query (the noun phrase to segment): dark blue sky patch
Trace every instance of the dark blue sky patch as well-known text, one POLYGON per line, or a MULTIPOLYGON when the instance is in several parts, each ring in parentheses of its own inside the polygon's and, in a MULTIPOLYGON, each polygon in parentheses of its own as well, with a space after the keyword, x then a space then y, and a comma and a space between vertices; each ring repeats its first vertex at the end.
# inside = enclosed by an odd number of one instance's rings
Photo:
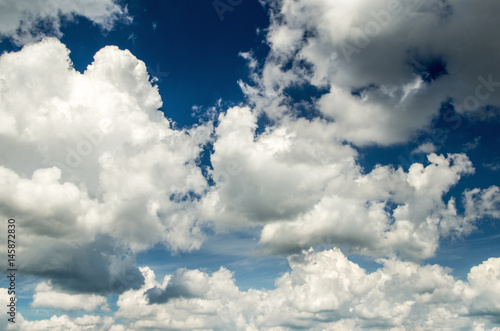
POLYGON ((171 202, 172 201, 173 201, 177 203, 188 201, 192 201, 199 200, 201 199, 201 195, 198 194, 193 191, 190 191, 186 193, 180 192, 171 194, 169 198, 171 202))
POLYGON ((207 181, 208 186, 213 186, 216 184, 213 177, 210 175, 210 171, 212 171, 213 167, 211 163, 211 155, 214 153, 213 144, 209 144, 204 147, 204 148, 201 154, 200 160, 201 164, 202 175, 204 176, 207 181))
POLYGON ((326 87, 319 87, 306 83, 305 84, 293 85, 285 88, 284 93, 287 97, 286 104, 289 105, 293 113, 298 117, 310 120, 317 118, 328 120, 330 120, 329 118, 325 118, 321 112, 315 106, 315 101, 330 90, 326 87))
POLYGON ((436 80, 440 77, 448 74, 446 67, 446 62, 440 57, 433 57, 427 56, 423 57, 416 54, 409 62, 412 67, 414 72, 420 76, 424 82, 429 84, 436 80))
POLYGON ((133 1, 128 4, 129 14, 135 19, 128 25, 120 24, 103 36, 101 29, 82 17, 78 23, 62 28, 64 35, 62 40, 71 51, 71 57, 76 69, 81 72, 92 62, 93 54, 106 45, 116 45, 122 49, 128 49, 139 59, 145 62, 151 74, 159 76, 158 87, 164 103, 162 109, 168 117, 173 119, 181 129, 196 123, 199 119, 191 117, 193 105, 208 107, 215 105, 219 99, 230 100, 235 103, 244 101, 244 96, 237 83, 238 80, 248 76, 247 62, 237 54, 252 48, 266 52, 266 47, 261 44, 264 36, 256 33, 257 29, 264 29, 268 24, 268 17, 262 6, 257 1, 244 1, 231 12, 226 12, 224 21, 220 21, 211 1, 197 0, 193 2, 171 1, 133 1))
POLYGON ((314 74, 313 68, 313 64, 306 61, 302 59, 297 59, 297 55, 299 51, 298 49, 295 53, 295 54, 291 55, 289 59, 280 66, 280 70, 284 72, 288 71, 293 69, 294 71, 299 72, 306 76, 310 76, 314 74))
POLYGON ((403 145, 395 145, 386 147, 372 146, 358 147, 357 149, 359 153, 357 161, 363 169, 364 174, 371 172, 376 165, 393 165, 396 167, 401 166, 406 171, 413 162, 414 160, 410 159, 411 152, 414 147, 403 145))
POLYGON ((257 127, 255 131, 255 135, 258 136, 265 132, 267 128, 274 125, 275 123, 275 121, 274 121, 267 116, 266 113, 263 112, 258 116, 257 121, 257 127))

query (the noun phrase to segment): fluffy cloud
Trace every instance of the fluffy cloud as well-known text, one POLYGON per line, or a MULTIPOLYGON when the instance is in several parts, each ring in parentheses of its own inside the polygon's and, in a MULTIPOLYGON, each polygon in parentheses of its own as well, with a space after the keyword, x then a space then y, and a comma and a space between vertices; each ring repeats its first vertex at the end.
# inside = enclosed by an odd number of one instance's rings
POLYGON ((324 122, 319 121, 312 123, 305 121, 290 122, 279 127, 270 127, 258 137, 255 132, 257 119, 254 112, 247 108, 236 107, 228 110, 227 114, 221 114, 216 131, 216 140, 214 144, 214 153, 210 156, 213 170, 211 174, 216 184, 208 194, 202 205, 202 212, 209 218, 217 221, 219 225, 234 225, 254 222, 263 224, 273 220, 286 220, 311 208, 323 194, 324 189, 328 182, 343 175, 348 176, 354 167, 354 158, 356 151, 349 146, 336 143, 324 122))
POLYGON ((78 16, 84 17, 93 23, 100 26, 103 30, 111 30, 116 20, 121 19, 125 21, 132 20, 127 15, 126 9, 122 7, 113 0, 80 0, 76 1, 64 0, 55 0, 45 1, 41 0, 29 1, 23 0, 14 2, 6 0, 0 1, 0 40, 6 37, 11 38, 15 44, 20 45, 30 42, 36 41, 47 35, 60 37, 62 34, 60 30, 61 22, 72 20, 78 16))
MULTIPOLYGON (((101 49, 83 74, 72 69, 67 48, 55 39, 45 39, 18 52, 3 54, 0 60, 0 124, 0 172, 3 190, 0 196, 0 213, 4 218, 17 217, 19 227, 26 239, 18 249, 24 254, 23 265, 25 272, 50 278, 55 285, 67 290, 101 294, 139 288, 143 283, 142 275, 135 265, 134 254, 160 242, 173 251, 198 249, 203 242, 202 221, 213 221, 219 229, 262 226, 261 243, 268 252, 291 253, 315 245, 329 244, 346 245, 354 252, 379 257, 396 253, 416 260, 433 256, 441 236, 469 234, 480 217, 487 216, 497 218, 498 188, 467 191, 465 200, 467 207, 463 215, 457 212, 453 199, 443 202, 443 196, 464 175, 472 173, 473 166, 464 154, 442 156, 430 153, 428 165, 414 163, 407 172, 387 166, 378 166, 366 175, 357 163, 357 150, 339 140, 329 121, 285 118, 257 134, 257 113, 247 107, 235 107, 219 116, 209 173, 216 185, 208 187, 197 161, 203 144, 210 140, 212 125, 206 124, 186 130, 177 130, 157 109, 161 107, 161 100, 156 87, 152 85, 144 64, 127 51, 111 46, 101 49), (98 282, 90 266, 102 275, 98 282)), ((181 286, 157 291, 157 300, 168 300, 173 296, 192 295, 191 290, 181 286)))
POLYGON ((111 237, 107 235, 96 237, 93 241, 83 244, 74 243, 67 239, 59 240, 34 238, 39 245, 39 249, 29 251, 24 260, 18 263, 26 274, 32 274, 52 279, 53 284, 76 293, 97 293, 106 294, 111 292, 120 293, 129 288, 139 288, 144 282, 142 275, 135 264, 135 259, 133 255, 125 244, 120 245, 111 237))
POLYGON ((197 270, 192 270, 180 269, 169 279, 167 284, 164 288, 160 287, 156 287, 148 291, 146 294, 150 303, 164 303, 176 298, 184 298, 203 297, 208 291, 210 286, 209 279, 204 273, 197 270))
POLYGON ((466 329, 485 330, 489 324, 497 320, 499 303, 498 286, 500 258, 492 258, 471 269, 467 283, 453 278, 449 269, 436 265, 420 265, 393 259, 381 260, 382 266, 377 270, 369 272, 349 260, 337 248, 314 253, 313 249, 289 257, 290 271, 277 279, 275 289, 239 291, 230 272, 223 268, 211 274, 196 270, 180 270, 172 276, 167 275, 161 285, 156 281, 154 273, 148 268, 141 269, 147 282, 140 290, 124 292, 118 300, 119 311, 116 316, 130 321, 130 327, 139 330, 150 328, 167 329, 192 329, 277 330, 304 328, 314 330, 328 329, 353 330, 376 328, 400 330, 411 329, 466 329), (169 288, 190 288, 193 295, 171 296, 169 300, 151 302, 151 295, 162 288, 165 294, 169 288))
POLYGON ((395 253, 414 259, 423 259, 433 256, 438 246, 440 237, 470 234, 478 220, 487 215, 498 218, 494 211, 499 194, 496 187, 464 192, 465 213, 457 213, 454 197, 447 202, 442 198, 463 176, 474 173, 473 165, 465 154, 438 155, 429 153, 427 164, 413 163, 407 172, 402 169, 379 165, 367 174, 357 163, 358 154, 352 147, 337 140, 329 123, 323 120, 289 119, 267 127, 263 133, 257 135, 257 114, 250 109, 235 107, 220 115, 211 159, 213 168, 212 175, 216 184, 201 201, 200 210, 204 217, 214 221, 219 228, 263 225, 260 241, 267 253, 291 253, 322 244, 346 245, 354 252, 376 257, 386 256, 395 253))
POLYGON ((428 154, 436 152, 438 148, 431 142, 427 142, 422 144, 413 150, 412 153, 419 153, 428 154))
POLYGON ((114 325, 114 319, 111 317, 104 317, 92 315, 85 315, 80 317, 72 318, 66 315, 59 316, 55 315, 49 319, 43 320, 31 321, 25 320, 19 312, 16 320, 16 324, 9 324, 6 330, 27 331, 62 330, 75 331, 94 330, 99 331, 116 330, 114 331, 125 330, 118 325, 120 324, 114 325))
POLYGON ((157 282, 153 271, 146 267, 141 269, 146 280, 145 284, 139 291, 129 290, 119 297, 117 304, 119 308, 116 317, 130 321, 129 326, 134 329, 145 329, 149 328, 166 329, 193 329, 230 328, 232 324, 231 306, 235 305, 240 293, 232 278, 232 273, 223 268, 210 275, 198 270, 179 270, 173 276, 167 275, 161 285, 157 282))
MULTIPOLYGON (((434 144, 422 144, 413 152, 428 154, 426 164, 414 163, 407 170, 379 164, 367 173, 359 164, 359 154, 353 145, 387 145, 407 141, 436 117, 443 102, 452 103, 458 112, 472 114, 488 112, 486 105, 498 106, 500 78, 493 56, 499 48, 498 41, 483 38, 499 24, 491 14, 499 5, 489 0, 472 4, 465 1, 367 1, 286 0, 269 2, 273 10, 267 40, 272 50, 261 69, 250 53, 242 55, 251 61, 255 86, 241 84, 252 105, 232 108, 219 115, 216 127, 208 123, 179 131, 159 110, 162 100, 144 64, 129 53, 111 45, 100 50, 83 74, 73 70, 66 46, 51 37, 0 58, 0 218, 15 217, 22 237, 18 247, 20 271, 50 280, 36 286, 32 307, 108 312, 106 294, 120 293, 115 316, 55 316, 47 320, 27 321, 20 314, 15 330, 126 330, 116 319, 128 322, 131 330, 180 329, 282 330, 287 328, 355 330, 362 329, 486 329, 500 320, 500 258, 492 258, 471 269, 466 281, 456 280, 446 268, 415 263, 434 255, 442 237, 469 235, 484 218, 500 218, 500 189, 496 186, 468 189, 463 193, 463 212, 456 206, 456 197, 443 198, 460 179, 475 172, 466 154, 437 155, 434 144), (231 272, 222 266, 217 272, 181 269, 159 282, 149 267, 137 268, 134 255, 160 243, 172 251, 199 250, 205 237, 201 228, 211 221, 220 232, 237 227, 258 228, 263 253, 295 254, 288 257, 291 270, 277 279, 275 289, 239 291, 231 272), (333 246, 379 259, 380 269, 370 272, 349 260, 338 248, 315 253, 311 246, 333 246), (214 142, 207 175, 214 185, 208 185, 198 161, 203 144, 214 142), (303 88, 319 90, 316 98, 298 101, 293 94, 303 88), (257 125, 263 110, 271 121, 262 128, 257 125), (476 25, 467 25, 468 17, 481 18, 476 25), (463 35, 470 39, 467 48, 460 48, 463 35), (296 116, 300 110, 316 116, 296 116)), ((126 12, 112 1, 53 1, 41 11, 42 2, 34 1, 28 9, 23 2, 4 5, 0 34, 20 44, 40 38, 45 33, 36 28, 43 23, 52 35, 60 35, 59 20, 81 15, 108 30, 126 12)), ((8 295, 0 288, 0 302, 8 295)))
MULTIPOLYGON (((500 105, 500 73, 494 59, 500 48, 500 44, 490 33, 499 26, 495 14, 500 5, 492 0, 477 2, 471 5, 469 1, 371 0, 362 1, 296 0, 264 1, 273 8, 267 40, 271 50, 262 68, 255 73, 253 85, 242 85, 250 100, 270 117, 277 119, 293 111, 294 90, 311 86, 323 91, 312 103, 323 117, 331 120, 331 127, 339 138, 360 145, 374 144, 387 145, 407 141, 420 130, 429 128, 432 119, 438 116, 442 103, 452 103, 459 113, 480 114, 484 118, 496 108, 500 105)), ((446 112, 445 121, 455 126, 452 114, 446 112)))
POLYGON ((83 74, 74 70, 69 59, 69 51, 57 39, 45 39, 39 43, 27 46, 18 52, 3 54, 0 59, 0 180, 4 189, 0 196, 0 215, 5 218, 16 217, 23 237, 19 251, 24 255, 25 272, 53 277, 58 285, 85 291, 121 290, 142 285, 142 276, 134 265, 133 254, 161 242, 172 250, 190 250, 199 248, 203 240, 195 212, 196 196, 204 193, 206 181, 196 163, 203 144, 209 139, 212 128, 208 125, 194 127, 189 130, 176 130, 160 110, 161 100, 156 86, 152 85, 145 65, 130 53, 113 46, 105 47, 96 54, 93 62, 83 74), (87 262, 99 268, 105 277, 99 286, 89 270, 84 270, 87 262))
POLYGON ((474 189, 470 190, 465 193, 465 201, 466 209, 469 215, 478 214, 482 216, 486 216, 494 218, 500 218, 500 190, 498 186, 493 186, 488 189, 484 190, 474 189))
POLYGON ((98 307, 103 306, 104 310, 108 309, 104 306, 106 302, 106 297, 95 295, 72 294, 59 291, 54 289, 50 283, 41 283, 36 286, 32 304, 33 307, 46 307, 60 309, 67 311, 78 310, 93 311, 97 309, 98 307))
POLYGON ((496 298, 500 295, 500 258, 491 258, 490 259, 479 265, 472 268, 467 278, 473 289, 469 295, 471 302, 470 314, 474 316, 489 316, 493 319, 495 323, 500 323, 500 304, 496 298))
MULTIPOLYGON (((15 325, 9 325, 9 330, 44 330, 50 328, 57 330, 127 330, 168 329, 277 330, 303 328, 313 330, 333 329, 340 330, 384 329, 401 330, 416 329, 420 330, 437 329, 499 330, 492 325, 499 322, 500 306, 499 296, 500 258, 491 258, 472 268, 467 277, 467 281, 457 280, 450 274, 451 270, 437 265, 420 265, 395 259, 382 259, 377 270, 369 272, 347 258, 340 250, 336 248, 317 252, 311 249, 289 257, 290 271, 277 278, 274 289, 240 291, 234 282, 233 274, 224 267, 210 274, 200 270, 179 269, 172 275, 166 275, 161 283, 157 281, 154 272, 148 267, 140 268, 146 283, 139 289, 126 291, 119 296, 117 303, 119 309, 113 317, 87 315, 71 318, 65 315, 55 316, 47 320, 27 321, 20 314, 15 325), (127 327, 116 323, 117 318, 127 323, 127 327)), ((46 284, 40 284, 35 296, 46 291, 55 292, 46 284)), ((7 296, 6 290, 2 289, 0 299, 4 300, 7 296)))
MULTIPOLYGON (((460 234, 468 234, 476 221, 488 213, 488 209, 480 206, 488 200, 481 198, 471 203, 464 214, 459 215, 454 208, 453 199, 446 205, 442 199, 443 195, 457 182, 461 174, 472 172, 471 164, 465 156, 457 154, 446 157, 430 154, 428 158, 431 163, 425 167, 421 164, 413 164, 407 173, 387 167, 380 166, 367 175, 361 175, 355 180, 359 187, 352 187, 349 194, 334 193, 326 196, 308 212, 300 215, 291 222, 276 222, 266 225, 262 232, 261 241, 271 249, 280 252, 329 243, 338 245, 348 244, 352 252, 373 256, 384 256, 397 252, 403 256, 415 259, 432 257, 437 248, 440 236, 449 236, 451 231, 460 234), (386 187, 379 184, 382 180, 386 182, 386 187)), ((496 191, 496 186, 482 192, 496 191)))

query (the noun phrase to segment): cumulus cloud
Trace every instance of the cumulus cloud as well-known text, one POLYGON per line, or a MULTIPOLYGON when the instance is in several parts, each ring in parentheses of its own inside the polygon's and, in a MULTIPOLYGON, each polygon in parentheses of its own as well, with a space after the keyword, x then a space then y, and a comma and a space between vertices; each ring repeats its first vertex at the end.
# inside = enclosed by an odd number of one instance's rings
POLYGON ((19 263, 25 273, 46 277, 52 280, 55 285, 77 293, 99 293, 103 294, 114 293, 120 293, 129 288, 139 288, 144 282, 142 275, 136 266, 134 256, 125 244, 119 245, 111 236, 97 236, 99 237, 89 243, 79 244, 72 243, 67 240, 37 240, 40 246, 38 250, 29 252, 24 260, 19 263))
POLYGON ((214 144, 214 153, 210 156, 213 169, 211 174, 216 184, 201 203, 201 210, 205 217, 216 220, 218 225, 251 225, 251 222, 263 224, 273 220, 287 220, 311 208, 323 194, 323 190, 331 179, 347 175, 352 171, 356 151, 349 146, 336 143, 324 122, 320 121, 309 123, 305 121, 290 122, 285 125, 269 128, 257 137, 255 132, 257 120, 255 113, 248 108, 235 107, 220 115, 216 133, 216 140, 214 144))
POLYGON ((474 189, 465 191, 462 198, 462 203, 465 210, 463 215, 458 215, 456 205, 455 199, 451 198, 448 203, 446 209, 441 211, 442 219, 440 223, 440 229, 442 234, 447 235, 451 235, 461 237, 469 234, 480 226, 482 221, 496 219, 500 218, 500 191, 499 187, 495 185, 485 189, 474 189))
POLYGON ((469 215, 477 215, 486 216, 494 218, 500 218, 500 188, 497 186, 491 186, 490 188, 483 190, 477 189, 469 190, 465 192, 465 202, 466 210, 469 215))
POLYGON ((161 285, 157 282, 153 271, 148 268, 141 268, 147 283, 139 290, 129 290, 119 297, 117 317, 126 319, 134 329, 141 330, 149 328, 166 329, 197 329, 274 330, 303 328, 314 330, 331 329, 348 330, 358 330, 370 328, 393 329, 468 329, 485 330, 490 323, 497 320, 499 303, 498 286, 500 258, 492 258, 471 269, 466 282, 456 279, 450 275, 450 269, 435 265, 420 265, 393 259, 380 260, 381 266, 377 271, 369 272, 352 262, 338 249, 316 252, 311 249, 288 258, 291 271, 278 278, 274 289, 241 291, 236 287, 231 273, 223 268, 211 274, 196 270, 180 270, 173 276, 167 275, 161 285), (184 287, 198 288, 196 297, 176 296, 161 302, 151 302, 151 289, 167 288, 180 285, 184 287))
POLYGON ((473 290, 468 294, 471 301, 470 310, 470 314, 473 316, 488 316, 496 323, 500 323, 500 304, 496 298, 500 295, 500 277, 499 273, 500 269, 500 258, 491 258, 477 266, 473 267, 467 277, 468 282, 471 284, 473 290))
POLYGON ((179 270, 173 276, 167 275, 161 284, 157 282, 154 272, 145 266, 142 270, 146 283, 140 290, 129 290, 119 297, 117 304, 119 308, 116 317, 129 321, 129 327, 136 329, 156 328, 161 329, 185 329, 230 328, 232 324, 230 312, 230 307, 235 305, 240 292, 234 283, 231 272, 226 269, 222 268, 210 275, 198 270, 179 270), (172 290, 183 287, 183 291, 172 290), (185 294, 189 291, 190 295, 185 294))
POLYGON ((266 253, 294 253, 315 245, 345 245, 354 253, 380 257, 394 254, 414 260, 426 259, 434 255, 442 237, 469 235, 484 216, 497 218, 491 206, 497 197, 496 186, 475 190, 477 198, 468 190, 463 193, 466 211, 458 212, 455 197, 443 198, 463 177, 474 173, 474 168, 466 154, 436 155, 438 148, 432 143, 421 144, 412 153, 428 154, 426 162, 409 164, 409 171, 379 164, 367 174, 359 165, 357 152, 354 146, 385 145, 407 142, 422 130, 429 129, 438 115, 455 130, 461 127, 454 112, 475 116, 488 109, 498 109, 500 74, 493 60, 500 44, 486 37, 498 20, 489 13, 499 5, 490 0, 472 5, 465 1, 361 1, 262 1, 271 8, 271 24, 266 34, 270 53, 261 64, 250 52, 241 54, 249 62, 253 84, 239 82, 250 103, 250 107, 235 107, 220 115, 211 160, 213 170, 210 174, 215 182, 200 204, 201 214, 221 228, 232 226, 262 226, 260 241, 266 253), (474 50, 463 46, 463 35, 470 36, 474 50), (271 123, 262 128, 257 125, 260 115, 271 123), (303 91, 315 91, 310 99, 301 99, 303 91), (478 24, 465 27, 463 22, 471 19, 478 24))
POLYGON ((19 218, 18 226, 25 238, 19 247, 27 272, 54 278, 54 284, 73 289, 102 292, 122 290, 142 285, 142 276, 134 265, 133 254, 160 242, 173 251, 198 249, 204 239, 195 211, 196 197, 205 191, 206 181, 196 163, 203 144, 210 139, 211 125, 200 125, 187 130, 177 130, 159 109, 162 103, 156 86, 152 85, 144 63, 128 52, 109 45, 96 53, 93 62, 82 75, 71 67, 68 49, 58 40, 49 38, 32 45, 25 46, 21 51, 3 54, 0 58, 0 152, 1 157, 0 178, 3 189, 0 198, 0 215, 5 218, 19 218), (93 280, 90 266, 94 262, 106 279, 100 284, 93 280))
POLYGON ((132 19, 127 15, 127 11, 114 0, 80 0, 76 1, 64 0, 55 0, 45 1, 41 0, 29 1, 24 0, 18 1, 1 0, 0 3, 0 41, 4 38, 11 38, 12 41, 19 46, 27 43, 37 41, 46 36, 52 36, 61 37, 62 33, 60 28, 63 22, 73 20, 78 17, 83 17, 107 31, 111 30, 116 20, 122 20, 129 23, 132 19))
MULTIPOLYGON (((0 217, 16 217, 24 239, 19 243, 20 265, 24 273, 49 279, 36 287, 32 306, 66 310, 107 311, 105 294, 121 293, 115 318, 90 315, 74 318, 64 315, 31 322, 19 315, 18 330, 65 329, 125 330, 114 318, 128 321, 131 329, 227 329, 248 330, 293 328, 349 330, 375 328, 435 329, 443 326, 481 330, 498 321, 500 260, 494 257, 471 269, 466 282, 454 279, 449 269, 416 263, 434 255, 442 238, 469 235, 484 218, 500 219, 500 191, 498 187, 465 189, 462 199, 463 211, 456 207, 456 197, 444 198, 460 179, 475 172, 466 154, 437 155, 434 143, 423 143, 412 152, 427 154, 426 162, 412 164, 408 170, 379 164, 367 173, 359 164, 358 145, 402 143, 430 125, 444 103, 454 104, 456 111, 470 114, 486 111, 485 105, 497 106, 500 74, 492 62, 499 44, 481 37, 498 23, 490 14, 498 5, 492 1, 477 3, 434 1, 362 1, 287 0, 271 3, 273 10, 267 40, 272 50, 262 67, 248 52, 242 55, 251 62, 255 85, 240 84, 252 105, 234 107, 220 114, 215 125, 207 123, 180 130, 158 110, 163 102, 145 65, 128 51, 110 45, 100 50, 83 74, 73 70, 67 47, 53 37, 0 56, 0 217), (204 241, 203 227, 211 221, 219 232, 239 227, 260 229, 261 253, 287 254, 291 271, 278 278, 274 289, 239 291, 231 272, 223 267, 211 274, 201 270, 180 269, 158 282, 151 268, 136 266, 135 254, 160 243, 172 251, 198 250, 204 241), (353 263, 338 249, 315 252, 310 246, 343 246, 350 252, 382 259, 380 269, 370 272, 353 263), (299 103, 316 116, 298 116, 302 108, 294 99, 294 89, 316 88, 317 97, 299 103), (199 164, 200 153, 207 142, 214 143, 207 177, 215 185, 209 185, 199 164), (453 52, 464 33, 472 43, 460 52, 453 52), (465 15, 481 18, 475 26, 463 25, 465 15), (263 111, 271 121, 264 129, 257 124, 263 111), (482 53, 472 50, 489 44, 482 53)), ((111 1, 93 1, 93 9, 58 0, 36 15, 37 1, 28 10, 23 3, 3 5, 11 15, 0 27, 0 33, 20 44, 41 37, 36 27, 44 21, 53 35, 60 35, 59 20, 81 15, 108 30, 126 11, 111 1)))
POLYGON ((59 316, 55 315, 48 319, 32 321, 26 320, 19 312, 16 320, 16 324, 9 324, 6 330, 27 331, 62 330, 75 331, 94 330, 99 331, 116 330, 120 330, 120 324, 114 325, 114 319, 108 316, 104 317, 93 315, 85 315, 80 317, 72 318, 66 315, 59 316))
MULTIPOLYGON (((494 60, 500 44, 491 34, 499 25, 495 14, 500 4, 491 0, 471 3, 465 0, 459 1, 384 0, 370 1, 289 0, 281 1, 268 0, 264 2, 272 7, 271 22, 267 36, 270 52, 263 65, 253 74, 254 84, 241 84, 250 101, 272 118, 277 119, 298 112, 294 107, 294 90, 309 87, 318 89, 318 96, 309 102, 325 117, 331 121, 331 127, 339 138, 360 145, 388 145, 407 141, 421 130, 428 129, 432 119, 438 116, 442 105, 451 102, 457 112, 478 115, 487 112, 496 112, 500 103, 500 73, 494 60)), ((448 123, 454 122, 448 112, 443 118, 448 123)))
POLYGON ((46 307, 60 309, 67 311, 77 310, 92 311, 96 310, 99 307, 103 307, 104 310, 108 310, 105 305, 107 300, 105 296, 99 296, 94 294, 90 295, 78 294, 72 294, 59 291, 53 288, 52 284, 43 282, 37 285, 35 289, 35 293, 33 297, 32 307, 46 307))
POLYGON ((155 287, 147 291, 146 294, 150 303, 164 303, 176 298, 184 298, 203 297, 209 289, 209 280, 204 273, 197 270, 192 270, 180 269, 169 279, 167 284, 164 288, 160 287, 155 287))
MULTIPOLYGON (((440 234, 444 234, 441 223, 444 218, 440 213, 448 209, 441 197, 459 180, 461 174, 470 173, 473 169, 469 160, 463 155, 456 154, 447 157, 430 154, 428 157, 430 164, 426 167, 418 163, 413 164, 407 173, 384 166, 380 166, 367 175, 360 175, 354 182, 359 184, 351 189, 349 194, 340 194, 336 192, 326 196, 310 211, 299 216, 291 222, 277 222, 266 225, 262 231, 261 242, 273 250, 281 252, 328 243, 337 245, 348 244, 352 252, 373 256, 384 256, 397 252, 406 258, 419 259, 431 257, 437 248, 440 234), (385 187, 380 185, 381 180, 387 182, 385 187)), ((446 227, 448 231, 460 229, 463 215, 455 215, 455 219, 447 219, 446 227)), ((471 211, 476 221, 481 215, 475 214, 471 211)))
POLYGON ((469 203, 464 213, 457 212, 454 197, 446 201, 442 198, 461 178, 474 172, 474 166, 465 154, 438 155, 430 152, 426 164, 413 163, 407 172, 400 168, 378 165, 368 174, 357 164, 358 153, 353 147, 338 140, 328 122, 323 120, 289 119, 266 127, 263 133, 257 134, 257 114, 249 108, 235 107, 220 115, 211 159, 213 168, 211 175, 216 183, 201 200, 200 211, 205 218, 213 220, 219 229, 242 226, 262 226, 260 241, 264 252, 285 254, 298 252, 316 245, 347 245, 352 252, 377 257, 387 256, 396 253, 415 260, 433 257, 441 237, 469 235, 479 220, 495 209, 493 201, 497 198, 496 187, 475 191, 475 200, 467 190, 464 196, 469 203))

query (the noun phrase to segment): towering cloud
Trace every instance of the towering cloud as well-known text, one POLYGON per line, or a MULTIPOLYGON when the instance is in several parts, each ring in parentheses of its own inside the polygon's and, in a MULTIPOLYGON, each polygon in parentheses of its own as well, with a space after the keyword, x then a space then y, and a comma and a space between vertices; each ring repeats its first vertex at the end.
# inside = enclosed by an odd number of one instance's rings
POLYGON ((20 244, 24 272, 52 277, 58 285, 93 292, 119 291, 142 284, 142 276, 134 265, 133 254, 161 242, 173 250, 189 250, 199 248, 203 237, 198 225, 192 196, 203 193, 207 182, 195 162, 212 128, 208 126, 198 126, 189 131, 173 129, 169 120, 159 111, 161 100, 156 87, 152 85, 145 65, 130 53, 111 46, 103 49, 96 54, 93 62, 83 74, 72 69, 67 48, 56 39, 46 39, 39 43, 24 47, 20 52, 3 54, 0 60, 1 97, 0 102, 0 153, 2 160, 0 175, 3 189, 0 195, 0 213, 5 219, 15 215, 20 221, 18 226, 25 239, 20 244), (87 263, 99 268, 102 282, 92 279, 87 263))

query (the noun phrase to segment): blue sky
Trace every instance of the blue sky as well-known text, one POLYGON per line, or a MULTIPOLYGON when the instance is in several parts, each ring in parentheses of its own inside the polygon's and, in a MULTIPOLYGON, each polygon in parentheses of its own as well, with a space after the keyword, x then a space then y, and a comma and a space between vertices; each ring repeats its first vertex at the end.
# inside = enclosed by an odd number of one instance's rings
MULTIPOLYGON (((5 192, 0 195, 0 213, 3 219, 16 219, 18 275, 16 324, 3 319, 0 325, 10 330, 168 330, 172 329, 273 330, 305 329, 494 330, 500 327, 500 173, 499 138, 500 72, 495 60, 500 44, 490 33, 498 30, 498 4, 494 1, 343 0, 89 1, 0 1, 0 179, 5 192)), ((5 276, 0 291, 1 302, 11 298, 5 276)), ((7 259, 2 260, 2 274, 7 268, 7 259)))

